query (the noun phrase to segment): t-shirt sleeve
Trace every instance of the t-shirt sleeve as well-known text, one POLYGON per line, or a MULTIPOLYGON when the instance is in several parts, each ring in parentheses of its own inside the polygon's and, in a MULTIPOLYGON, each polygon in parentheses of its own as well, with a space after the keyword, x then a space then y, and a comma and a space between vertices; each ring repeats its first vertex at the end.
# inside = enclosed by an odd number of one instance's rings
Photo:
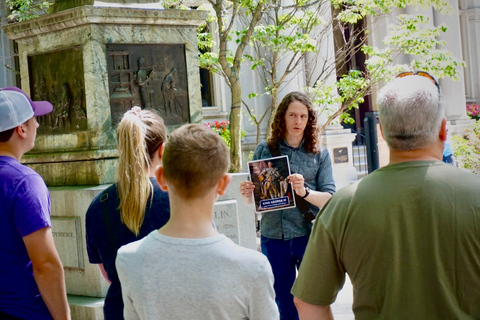
POLYGON ((250 295, 250 300, 249 309, 250 313, 248 316, 249 319, 279 320, 279 314, 277 305, 275 301, 275 293, 273 287, 274 279, 271 267, 266 257, 262 256, 258 269, 251 274, 257 275, 256 276, 252 285, 252 292, 250 295))
POLYGON ((99 252, 96 243, 96 233, 98 233, 99 223, 98 219, 98 215, 101 214, 101 205, 98 196, 94 198, 87 211, 85 220, 86 238, 86 242, 87 252, 89 259, 89 263, 96 264, 103 263, 99 252))
POLYGON ((20 181, 16 187, 15 194, 15 200, 13 204, 14 220, 18 231, 22 237, 24 237, 45 227, 51 227, 50 214, 50 199, 48 190, 42 178, 37 174, 28 174, 20 181))
POLYGON ((332 164, 328 149, 323 149, 320 155, 321 159, 321 164, 316 178, 317 182, 317 191, 326 192, 333 194, 336 192, 336 188, 335 183, 333 176, 332 164))
POLYGON ((291 291, 293 295, 301 300, 310 304, 325 306, 332 304, 335 300, 338 293, 344 285, 345 277, 345 271, 341 264, 331 237, 325 229, 320 219, 316 219, 300 268, 298 276, 291 291))
POLYGON ((127 249, 124 247, 120 248, 117 254, 116 263, 116 267, 119 279, 121 284, 122 290, 122 297, 124 304, 124 312, 123 310, 124 319, 133 320, 139 320, 140 318, 134 306, 133 300, 131 296, 131 282, 128 274, 128 270, 132 267, 129 265, 129 261, 133 261, 128 253, 126 253, 127 249))

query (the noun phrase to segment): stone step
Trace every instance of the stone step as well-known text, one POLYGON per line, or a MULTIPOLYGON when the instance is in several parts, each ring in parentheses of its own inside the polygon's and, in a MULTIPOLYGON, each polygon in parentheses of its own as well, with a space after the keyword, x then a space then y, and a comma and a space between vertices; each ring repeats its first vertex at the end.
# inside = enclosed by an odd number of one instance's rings
POLYGON ((104 298, 89 297, 83 296, 71 295, 67 295, 68 301, 70 306, 71 316, 71 320, 103 320, 104 318, 103 310, 104 302, 104 298))

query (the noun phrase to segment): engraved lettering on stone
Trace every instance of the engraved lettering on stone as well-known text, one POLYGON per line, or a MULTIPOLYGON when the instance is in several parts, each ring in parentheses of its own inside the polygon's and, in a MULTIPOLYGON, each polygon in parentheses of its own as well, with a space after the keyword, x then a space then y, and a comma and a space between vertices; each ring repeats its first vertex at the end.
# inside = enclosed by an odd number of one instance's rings
POLYGON ((218 232, 225 234, 229 238, 233 241, 238 244, 239 242, 239 232, 237 216, 237 206, 235 200, 229 200, 225 201, 220 201, 215 204, 214 209, 214 220, 217 227, 218 232))
POLYGON ((82 248, 83 238, 81 232, 81 221, 80 217, 55 217, 57 216, 51 218, 52 224, 52 233, 54 241, 56 247, 64 267, 69 268, 78 268, 83 269, 84 267, 83 246, 82 248))

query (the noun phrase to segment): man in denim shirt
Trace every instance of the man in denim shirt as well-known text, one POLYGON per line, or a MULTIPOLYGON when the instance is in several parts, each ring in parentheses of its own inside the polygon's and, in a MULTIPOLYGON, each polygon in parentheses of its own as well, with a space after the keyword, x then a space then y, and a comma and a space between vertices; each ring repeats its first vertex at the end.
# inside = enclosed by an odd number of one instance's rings
MULTIPOLYGON (((253 160, 272 158, 271 150, 278 148, 279 154, 288 156, 292 173, 288 178, 296 194, 307 201, 313 212, 318 212, 320 207, 324 205, 335 191, 331 161, 327 149, 320 149, 319 138, 320 134, 317 125, 317 117, 310 100, 303 92, 292 92, 283 99, 278 108, 272 127, 272 136, 268 141, 260 143, 254 151, 253 160)), ((275 285, 276 300, 280 313, 280 319, 299 319, 290 291, 296 276, 296 270, 300 266, 310 233, 311 223, 304 219, 301 211, 297 208, 262 213, 261 230, 261 243, 262 251, 267 257, 271 263, 275 279, 275 285)), ((244 201, 249 204, 253 203, 253 191, 255 187, 252 182, 245 181, 240 184, 240 189, 244 201)))

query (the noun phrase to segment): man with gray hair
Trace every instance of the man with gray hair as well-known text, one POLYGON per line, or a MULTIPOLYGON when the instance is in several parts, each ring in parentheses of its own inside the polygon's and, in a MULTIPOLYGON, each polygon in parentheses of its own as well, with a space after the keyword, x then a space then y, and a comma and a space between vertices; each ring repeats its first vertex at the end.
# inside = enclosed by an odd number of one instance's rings
POLYGON ((480 188, 480 178, 442 162, 442 153, 447 134, 445 117, 437 81, 426 72, 408 72, 400 75, 381 90, 378 100, 378 108, 382 133, 390 149, 390 163, 359 181, 337 192, 323 208, 316 220, 298 276, 292 290, 301 319, 333 319, 330 307, 344 283, 346 272, 352 281, 354 293, 353 311, 356 319, 480 319, 480 188))

